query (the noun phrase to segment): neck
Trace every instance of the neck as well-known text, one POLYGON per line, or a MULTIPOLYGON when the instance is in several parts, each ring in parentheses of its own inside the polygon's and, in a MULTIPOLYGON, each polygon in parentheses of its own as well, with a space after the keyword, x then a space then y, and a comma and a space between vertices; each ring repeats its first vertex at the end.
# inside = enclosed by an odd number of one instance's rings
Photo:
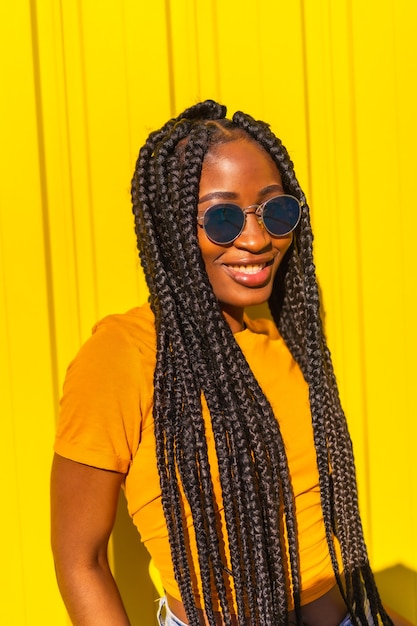
POLYGON ((244 318, 244 309, 226 309, 222 308, 222 312, 225 319, 234 334, 241 331, 245 329, 244 318))

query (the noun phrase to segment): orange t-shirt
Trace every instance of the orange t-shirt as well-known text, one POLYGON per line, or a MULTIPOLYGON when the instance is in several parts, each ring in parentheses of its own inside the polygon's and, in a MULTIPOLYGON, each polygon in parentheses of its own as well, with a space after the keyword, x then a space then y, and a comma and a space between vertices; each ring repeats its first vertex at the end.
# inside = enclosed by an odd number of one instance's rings
MULTIPOLYGON (((160 574, 166 592, 180 600, 180 595, 174 575, 157 471, 153 422, 153 378, 156 355, 156 339, 153 314, 147 304, 121 315, 108 316, 95 326, 92 335, 69 366, 65 380, 55 445, 55 450, 59 455, 94 467, 126 473, 125 489, 129 512, 160 574)), ((296 504, 303 605, 311 602, 327 592, 335 582, 326 540, 322 513, 307 384, 274 324, 267 320, 252 320, 246 317, 246 329, 236 334, 235 338, 270 403, 279 422, 286 450, 296 504)), ((203 397, 203 416, 205 420, 213 483, 220 519, 224 523, 221 490, 209 413, 203 397)), ((185 515, 190 537, 190 552, 193 558, 196 605, 203 606, 201 590, 198 580, 198 560, 189 507, 185 503, 185 515)))

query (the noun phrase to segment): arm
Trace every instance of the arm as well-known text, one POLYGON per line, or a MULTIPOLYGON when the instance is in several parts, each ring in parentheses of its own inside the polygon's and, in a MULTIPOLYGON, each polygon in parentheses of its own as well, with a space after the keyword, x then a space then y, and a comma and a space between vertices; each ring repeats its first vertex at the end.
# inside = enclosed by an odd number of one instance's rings
POLYGON ((55 455, 52 468, 51 483, 51 540, 59 588, 68 612, 74 626, 129 626, 129 621, 108 564, 107 553, 108 542, 114 523, 117 506, 119 491, 124 478, 124 474, 93 468, 55 455))

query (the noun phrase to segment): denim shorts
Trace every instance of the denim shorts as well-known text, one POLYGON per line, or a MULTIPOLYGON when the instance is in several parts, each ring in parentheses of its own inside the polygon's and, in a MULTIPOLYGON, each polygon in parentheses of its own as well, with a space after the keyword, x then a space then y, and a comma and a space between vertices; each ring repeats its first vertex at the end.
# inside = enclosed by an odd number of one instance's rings
MULTIPOLYGON (((157 616, 159 626, 188 626, 178 618, 172 614, 166 601, 165 596, 159 600, 159 606, 157 616), (161 614, 163 607, 165 607, 165 618, 162 617, 161 614)), ((348 614, 345 619, 340 623, 340 626, 353 626, 351 619, 348 614)))
POLYGON ((188 626, 178 618, 172 614, 166 601, 166 597, 162 597, 159 601, 159 606, 157 614, 157 618, 159 626, 188 626), (165 618, 162 617, 161 613, 163 608, 165 608, 165 618))

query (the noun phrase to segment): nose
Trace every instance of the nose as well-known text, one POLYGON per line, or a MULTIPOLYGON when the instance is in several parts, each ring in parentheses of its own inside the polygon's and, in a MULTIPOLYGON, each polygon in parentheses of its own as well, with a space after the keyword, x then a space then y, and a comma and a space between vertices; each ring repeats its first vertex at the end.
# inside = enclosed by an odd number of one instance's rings
POLYGON ((242 232, 234 242, 235 246, 241 249, 247 249, 253 252, 259 252, 271 245, 271 239, 269 233, 265 228, 262 221, 258 215, 256 215, 255 211, 245 211, 245 224, 242 232))

